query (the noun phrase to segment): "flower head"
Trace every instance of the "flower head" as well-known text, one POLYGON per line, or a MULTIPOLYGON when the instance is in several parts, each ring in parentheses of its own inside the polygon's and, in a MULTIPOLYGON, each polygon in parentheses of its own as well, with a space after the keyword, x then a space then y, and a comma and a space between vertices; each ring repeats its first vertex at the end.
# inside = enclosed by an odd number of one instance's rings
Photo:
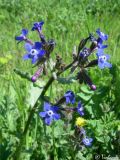
POLYGON ((91 90, 95 91, 96 90, 96 86, 93 84, 91 85, 90 86, 91 90))
POLYGON ((85 146, 91 146, 92 144, 93 139, 91 138, 85 137, 85 139, 84 137, 82 141, 85 146))
POLYGON ((78 117, 76 120, 75 125, 76 123, 76 126, 80 127, 85 125, 86 124, 86 120, 84 118, 78 117))
POLYGON ((103 40, 100 38, 98 38, 97 41, 97 48, 100 49, 104 49, 108 47, 108 45, 103 45, 103 40))
POLYGON ((82 126, 80 129, 80 135, 86 135, 86 132, 84 128, 82 126))
POLYGON ((103 41, 106 41, 108 39, 108 35, 107 35, 100 31, 100 29, 97 29, 96 32, 98 35, 99 36, 97 40, 97 46, 100 50, 101 49, 107 48, 107 45, 103 45, 103 41))
POLYGON ((77 112, 82 116, 84 115, 84 110, 83 106, 81 102, 78 102, 77 112))
POLYGON ((97 29, 96 32, 101 40, 104 41, 106 41, 108 39, 108 35, 107 35, 100 31, 100 29, 97 29))
POLYGON ((111 57, 107 54, 104 54, 103 51, 104 50, 98 49, 98 53, 96 54, 98 58, 98 65, 100 69, 102 69, 106 67, 109 68, 113 67, 112 66, 109 62, 107 62, 110 58, 111 57))
POLYGON ((94 42, 95 40, 96 42, 96 39, 92 33, 89 34, 90 41, 94 42))
POLYGON ((90 55, 89 50, 88 48, 82 48, 84 49, 80 52, 79 56, 82 58, 88 57, 90 55))
POLYGON ((35 22, 32 28, 32 31, 36 30, 40 32, 42 29, 42 27, 44 23, 43 21, 39 22, 35 22))
POLYGON ((44 105, 44 112, 40 112, 39 114, 44 120, 47 125, 50 125, 53 120, 55 120, 55 121, 60 119, 60 114, 57 113, 58 109, 58 107, 56 106, 51 106, 49 103, 45 102, 44 105))
POLYGON ((32 63, 34 64, 38 59, 40 59, 44 56, 45 52, 45 50, 40 49, 42 48, 42 44, 40 42, 36 42, 34 43, 36 44, 32 45, 28 43, 25 44, 25 48, 27 51, 27 55, 26 53, 23 57, 24 60, 31 59, 32 59, 32 63))
POLYGON ((75 100, 75 96, 73 92, 71 91, 67 91, 64 96, 66 98, 66 102, 67 104, 70 103, 74 104, 75 100))
POLYGON ((20 42, 21 41, 25 40, 28 33, 28 30, 26 29, 22 29, 21 34, 20 36, 16 36, 15 39, 16 40, 20 42))

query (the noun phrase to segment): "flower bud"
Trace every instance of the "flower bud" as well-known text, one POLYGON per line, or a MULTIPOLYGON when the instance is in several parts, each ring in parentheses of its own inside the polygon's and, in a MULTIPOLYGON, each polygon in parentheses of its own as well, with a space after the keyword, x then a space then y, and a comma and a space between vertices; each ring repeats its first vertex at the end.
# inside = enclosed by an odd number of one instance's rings
POLYGON ((96 90, 96 86, 93 84, 91 86, 90 84, 90 88, 93 90, 96 90))

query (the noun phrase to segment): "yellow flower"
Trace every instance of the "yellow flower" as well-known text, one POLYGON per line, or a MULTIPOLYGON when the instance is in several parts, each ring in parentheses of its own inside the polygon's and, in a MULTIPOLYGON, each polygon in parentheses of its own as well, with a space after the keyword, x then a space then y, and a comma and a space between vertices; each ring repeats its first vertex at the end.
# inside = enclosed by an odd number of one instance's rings
POLYGON ((85 125, 87 121, 83 118, 79 117, 76 119, 76 120, 75 124, 77 124, 75 125, 80 127, 85 125))

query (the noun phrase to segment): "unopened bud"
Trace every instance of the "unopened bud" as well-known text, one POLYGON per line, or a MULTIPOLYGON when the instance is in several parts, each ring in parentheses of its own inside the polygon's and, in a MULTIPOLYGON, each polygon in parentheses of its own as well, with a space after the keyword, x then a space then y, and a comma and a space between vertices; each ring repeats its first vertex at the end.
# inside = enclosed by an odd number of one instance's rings
POLYGON ((93 41, 90 47, 90 52, 92 52, 96 49, 97 45, 97 41, 93 41))
POLYGON ((93 90, 96 90, 96 86, 93 84, 91 86, 90 84, 90 88, 93 90))
POLYGON ((37 80, 35 76, 32 76, 31 80, 32 82, 36 82, 36 80, 37 80))
POLYGON ((36 82, 36 81, 42 72, 43 71, 43 67, 40 67, 32 77, 31 80, 32 82, 36 82))

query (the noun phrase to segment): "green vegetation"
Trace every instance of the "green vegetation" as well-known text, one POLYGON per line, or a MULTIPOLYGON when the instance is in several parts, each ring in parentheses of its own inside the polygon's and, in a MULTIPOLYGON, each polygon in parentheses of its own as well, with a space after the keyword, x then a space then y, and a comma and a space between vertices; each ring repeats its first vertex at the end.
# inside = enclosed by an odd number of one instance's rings
MULTIPOLYGON (((15 151, 26 123, 30 110, 42 90, 37 87, 33 86, 33 84, 25 79, 23 79, 16 74, 13 70, 17 68, 24 72, 28 72, 31 76, 36 69, 32 68, 31 61, 22 61, 22 57, 25 53, 22 43, 17 44, 15 40, 15 36, 20 34, 21 28, 26 28, 31 29, 32 25, 34 22, 43 20, 45 23, 43 31, 47 39, 53 38, 56 42, 56 46, 51 56, 54 60, 56 53, 59 54, 63 57, 64 62, 67 64, 72 61, 72 51, 74 46, 78 46, 81 39, 88 36, 89 33, 95 33, 96 29, 99 28, 105 33, 109 35, 108 43, 108 47, 105 52, 111 54, 111 62, 113 65, 112 69, 107 69, 101 70, 96 67, 92 70, 90 70, 90 74, 97 89, 95 92, 91 91, 87 86, 78 84, 77 82, 73 83, 63 84, 57 81, 55 81, 49 89, 46 94, 53 101, 61 96, 69 89, 74 91, 77 95, 77 99, 82 101, 85 106, 86 113, 84 118, 89 120, 89 124, 86 128, 88 134, 94 138, 94 141, 92 146, 82 150, 76 147, 72 143, 70 138, 74 131, 74 125, 66 127, 66 124, 61 120, 54 123, 51 127, 45 126, 41 118, 39 117, 38 112, 42 110, 43 102, 41 102, 41 107, 38 108, 30 125, 22 150, 21 160, 58 160, 92 160, 95 154, 113 157, 120 156, 120 94, 120 23, 120 0, 58 0, 43 0, 39 1, 35 0, 0 0, 0 50, 0 100, 0 160, 13 160, 12 156, 15 151)), ((38 85, 43 86, 50 76, 50 75, 41 77, 37 83, 38 85)), ((38 35, 34 32, 30 32, 29 37, 34 40, 39 39, 38 35)), ((66 77, 69 75, 69 71, 68 71, 61 76, 66 77)))

